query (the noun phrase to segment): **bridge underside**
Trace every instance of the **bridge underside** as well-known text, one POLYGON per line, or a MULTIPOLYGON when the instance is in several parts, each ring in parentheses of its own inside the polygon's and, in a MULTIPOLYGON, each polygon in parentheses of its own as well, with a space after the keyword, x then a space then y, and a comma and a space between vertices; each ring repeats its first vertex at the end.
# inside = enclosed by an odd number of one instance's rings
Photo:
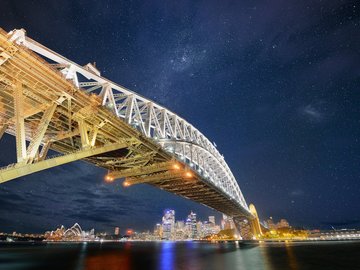
POLYGON ((129 186, 134 184, 145 183, 192 200, 205 205, 232 217, 254 219, 253 215, 238 202, 227 195, 218 187, 200 175, 190 166, 176 159, 174 155, 166 151, 154 140, 143 135, 136 128, 115 116, 112 106, 103 106, 103 96, 90 94, 77 87, 62 74, 57 69, 59 65, 46 62, 33 52, 10 41, 7 33, 0 29, 0 139, 5 132, 16 137, 16 162, 0 170, 0 184, 15 178, 81 159, 108 170, 107 180, 112 181, 119 178, 125 178, 124 185, 129 186), (59 155, 52 157, 47 154, 49 149, 56 151, 59 155))
POLYGON ((139 168, 140 167, 118 171, 114 171, 108 174, 108 179, 125 178, 124 185, 126 186, 130 186, 135 184, 146 183, 172 193, 192 200, 217 210, 231 217, 238 216, 249 216, 249 213, 240 208, 237 203, 226 196, 215 186, 205 181, 199 175, 184 164, 176 160, 171 160, 165 162, 154 164, 139 168))

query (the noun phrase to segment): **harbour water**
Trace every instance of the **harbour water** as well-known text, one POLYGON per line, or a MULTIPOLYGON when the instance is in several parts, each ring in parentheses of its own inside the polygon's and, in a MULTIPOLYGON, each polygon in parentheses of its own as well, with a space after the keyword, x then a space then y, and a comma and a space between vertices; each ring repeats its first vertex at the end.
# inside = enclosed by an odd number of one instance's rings
POLYGON ((225 270, 229 269, 250 270, 280 270, 284 269, 297 270, 305 269, 330 270, 360 269, 360 242, 337 242, 295 243, 262 243, 258 245, 240 245, 236 243, 165 242, 133 242, 91 243, 0 243, 0 270, 40 269, 111 270, 130 269, 153 270, 169 270, 173 269, 190 270, 214 269, 225 270))

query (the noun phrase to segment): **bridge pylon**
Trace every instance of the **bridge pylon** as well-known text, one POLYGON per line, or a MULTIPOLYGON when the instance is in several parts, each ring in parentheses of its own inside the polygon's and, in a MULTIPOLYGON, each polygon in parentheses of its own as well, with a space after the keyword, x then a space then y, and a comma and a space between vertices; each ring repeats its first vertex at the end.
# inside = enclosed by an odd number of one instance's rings
POLYGON ((242 216, 233 217, 233 220, 236 228, 243 240, 251 240, 258 239, 262 236, 262 232, 259 219, 258 216, 255 206, 251 203, 249 206, 250 213, 252 214, 252 217, 248 217, 242 216))

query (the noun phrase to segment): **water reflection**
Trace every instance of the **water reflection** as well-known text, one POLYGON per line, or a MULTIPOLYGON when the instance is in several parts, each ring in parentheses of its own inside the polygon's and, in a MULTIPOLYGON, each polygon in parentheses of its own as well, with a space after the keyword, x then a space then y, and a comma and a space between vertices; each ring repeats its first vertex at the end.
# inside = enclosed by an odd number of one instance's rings
POLYGON ((0 243, 0 269, 12 270, 37 269, 112 270, 124 269, 157 270, 187 269, 194 270, 211 269, 230 270, 281 270, 285 269, 296 270, 308 269, 329 270, 359 269, 360 261, 358 254, 360 247, 360 242, 346 243, 270 243, 264 243, 257 246, 245 245, 238 245, 234 243, 158 242, 118 243, 91 243, 85 244, 77 243, 39 243, 35 244, 21 243, 0 243))
POLYGON ((275 270, 282 269, 297 270, 301 269, 298 264, 295 254, 294 249, 299 247, 293 243, 286 243, 280 242, 278 243, 264 243, 259 246, 263 255, 263 259, 266 270, 275 270))
POLYGON ((287 255, 287 257, 289 262, 289 266, 291 270, 299 270, 296 258, 294 253, 293 246, 292 244, 286 243, 285 244, 287 255))
POLYGON ((240 249, 236 252, 236 256, 234 256, 233 255, 232 262, 234 266, 233 267, 228 269, 240 269, 238 270, 257 269, 261 270, 263 269, 267 270, 266 266, 264 264, 264 256, 259 247, 255 245, 240 245, 240 249))
POLYGON ((259 249, 262 255, 263 262, 264 268, 266 270, 275 270, 277 269, 273 269, 271 260, 270 255, 268 252, 267 245, 268 244, 262 243, 259 244, 259 249))
POLYGON ((131 269, 130 267, 130 263, 129 256, 125 254, 115 252, 111 252, 109 253, 101 253, 97 255, 87 257, 84 269, 89 270, 126 270, 131 269))
POLYGON ((174 268, 174 242, 164 242, 161 244, 161 248, 159 256, 159 270, 169 270, 174 268))
POLYGON ((127 270, 132 269, 131 264, 131 243, 128 242, 124 244, 112 243, 101 243, 97 244, 91 243, 84 243, 80 251, 79 256, 79 263, 81 259, 82 263, 78 264, 77 270, 121 270, 127 270))
POLYGON ((76 270, 80 270, 84 269, 84 260, 86 256, 87 246, 87 242, 83 242, 85 243, 82 243, 82 245, 79 255, 77 264, 76 269, 76 270))

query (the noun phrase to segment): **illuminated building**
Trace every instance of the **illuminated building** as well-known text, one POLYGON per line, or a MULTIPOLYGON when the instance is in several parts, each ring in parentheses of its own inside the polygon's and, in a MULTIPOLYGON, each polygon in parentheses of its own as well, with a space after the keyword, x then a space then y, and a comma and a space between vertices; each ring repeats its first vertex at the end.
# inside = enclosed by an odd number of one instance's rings
POLYGON ((203 223, 200 221, 199 220, 196 224, 197 233, 196 236, 198 238, 203 237, 203 223))
POLYGON ((213 225, 212 223, 208 221, 204 221, 203 226, 202 233, 203 231, 203 236, 207 236, 212 234, 212 229, 213 225))
MULTIPOLYGON (((218 234, 220 231, 220 226, 215 225, 215 216, 208 216, 209 221, 204 221, 204 222, 197 220, 197 215, 192 210, 185 221, 181 220, 175 221, 175 210, 165 210, 162 219, 162 223, 155 224, 154 230, 152 234, 145 237, 154 239, 175 240, 198 239, 211 235, 218 234)), ((232 226, 232 219, 226 217, 228 226, 232 226)))
POLYGON ((215 234, 219 233, 221 230, 220 226, 219 225, 215 225, 213 228, 213 229, 212 233, 215 234))
POLYGON ((266 221, 268 226, 269 230, 275 230, 276 228, 276 226, 274 222, 272 217, 271 217, 266 221))
POLYGON ((162 238, 167 239, 172 239, 173 236, 175 231, 175 211, 173 210, 166 210, 162 219, 162 238))
POLYGON ((68 229, 66 229, 66 231, 64 226, 62 226, 54 231, 48 232, 45 233, 45 236, 46 240, 53 241, 84 241, 95 240, 95 234, 94 229, 93 229, 89 231, 83 231, 79 224, 75 223, 73 226, 68 229))
POLYGON ((290 228, 290 226, 287 220, 286 219, 282 219, 277 223, 276 224, 274 220, 271 216, 266 222, 267 225, 269 230, 274 230, 286 228, 290 228))
POLYGON ((161 238, 163 233, 162 228, 162 224, 158 223, 155 225, 154 231, 154 235, 159 238, 161 238))
POLYGON ((309 232, 308 239, 311 240, 317 240, 315 241, 324 240, 337 240, 341 241, 348 240, 359 240, 360 238, 360 230, 350 229, 342 229, 340 230, 328 230, 324 231, 314 230, 309 232))
POLYGON ((223 214, 222 227, 223 230, 234 229, 235 227, 234 223, 232 218, 227 216, 224 214, 223 214))
POLYGON ((175 228, 175 237, 173 237, 177 240, 182 240, 187 238, 186 227, 184 221, 176 221, 175 228))
POLYGON ((186 232, 188 238, 191 238, 192 226, 192 222, 190 217, 189 216, 186 220, 185 224, 185 228, 186 232))
POLYGON ((290 226, 287 220, 283 219, 281 219, 280 222, 277 223, 276 227, 277 229, 284 228, 289 228, 290 226))
POLYGON ((117 236, 120 235, 120 228, 119 227, 115 227, 114 234, 115 235, 117 236))
POLYGON ((188 225, 188 220, 190 220, 190 235, 192 239, 196 238, 198 233, 197 228, 196 213, 195 213, 191 211, 191 212, 188 216, 187 223, 188 225))
POLYGON ((184 230, 185 226, 185 225, 184 221, 176 221, 176 230, 184 230))

